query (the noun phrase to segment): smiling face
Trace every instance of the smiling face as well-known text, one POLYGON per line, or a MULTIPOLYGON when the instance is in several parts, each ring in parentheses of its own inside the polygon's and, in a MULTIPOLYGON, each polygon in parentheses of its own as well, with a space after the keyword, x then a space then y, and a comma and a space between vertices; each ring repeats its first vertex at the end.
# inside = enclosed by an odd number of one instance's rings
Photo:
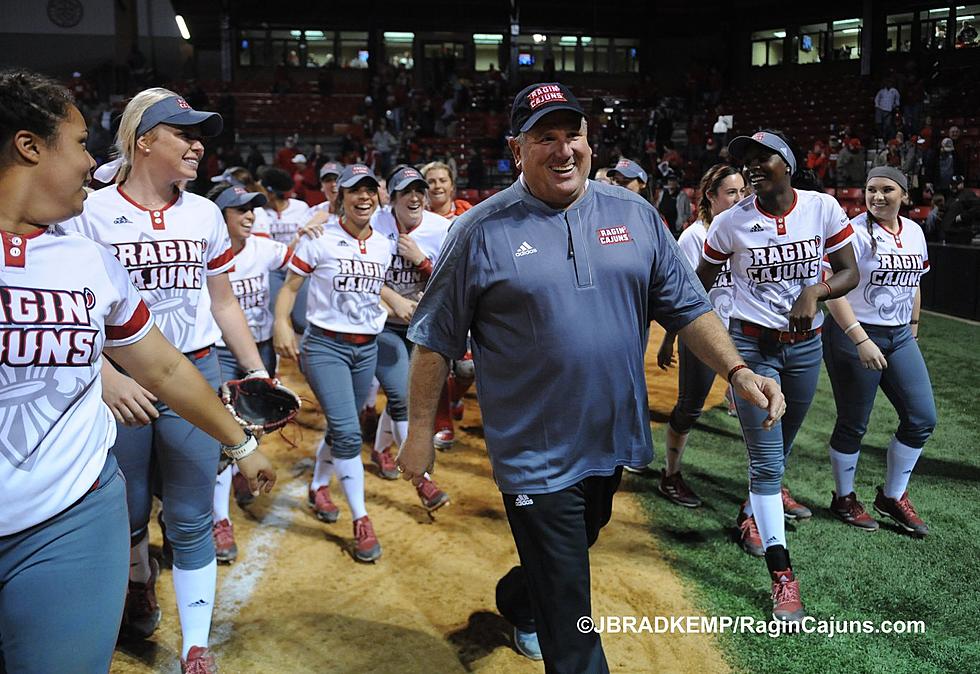
POLYGON ((249 206, 231 207, 224 209, 223 213, 230 237, 235 242, 242 242, 252 234, 252 226, 255 220, 253 209, 249 206))
POLYGON ((436 212, 440 212, 444 210, 448 202, 451 202, 455 196, 455 188, 451 177, 448 171, 442 168, 433 168, 426 173, 425 178, 429 186, 428 195, 432 210, 436 212))
POLYGON ((324 195, 329 203, 333 205, 337 197, 338 189, 337 180, 337 176, 332 174, 327 174, 321 181, 321 191, 324 195))
POLYGON ((345 220, 354 226, 360 228, 366 227, 379 204, 378 189, 374 183, 362 181, 353 187, 342 191, 345 220))
POLYGON ((398 193, 392 204, 395 217, 400 228, 410 231, 420 225, 422 221, 426 190, 420 184, 416 184, 398 193))
POLYGON ((203 137, 198 126, 173 126, 160 123, 137 141, 136 161, 144 160, 151 163, 152 172, 172 182, 196 179, 199 164, 204 153, 203 137))
POLYGON ((750 184, 756 193, 762 195, 783 190, 789 188, 791 178, 789 166, 778 153, 757 143, 752 143, 747 149, 743 158, 744 167, 748 172, 750 184))
POLYGON ((707 197, 710 204, 712 217, 716 217, 721 213, 730 208, 739 201, 746 195, 745 183, 741 173, 734 173, 721 181, 716 191, 713 192, 709 191, 707 197))
POLYGON ((892 222, 896 220, 902 200, 905 194, 901 187, 895 181, 882 177, 875 177, 868 181, 865 190, 866 206, 875 219, 881 222, 892 222))
POLYGON ((32 183, 38 189, 37 194, 44 196, 31 207, 30 221, 37 224, 49 224, 62 221, 81 213, 87 193, 84 189, 95 166, 95 162, 86 150, 87 130, 84 118, 75 106, 70 106, 67 115, 59 124, 54 136, 48 141, 40 141, 41 149, 36 180, 32 183))
POLYGON ((521 170, 528 188, 535 197, 555 208, 563 208, 569 206, 584 193, 591 168, 591 150, 588 144, 586 122, 584 117, 572 111, 560 110, 545 115, 520 139, 510 139, 509 143, 516 162, 521 170))

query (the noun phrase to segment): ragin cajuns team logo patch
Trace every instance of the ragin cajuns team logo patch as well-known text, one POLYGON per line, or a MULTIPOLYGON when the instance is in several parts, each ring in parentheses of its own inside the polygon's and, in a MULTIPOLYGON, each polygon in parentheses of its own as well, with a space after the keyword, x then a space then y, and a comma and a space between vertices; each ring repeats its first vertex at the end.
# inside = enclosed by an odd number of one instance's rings
POLYGON ((567 99, 559 87, 555 85, 544 85, 533 90, 527 96, 528 105, 533 110, 537 109, 541 104, 556 102, 567 102, 567 99))
POLYGON ((613 227, 605 228, 598 228, 597 233, 599 242, 603 245, 619 244, 631 242, 632 238, 629 230, 625 224, 613 227))

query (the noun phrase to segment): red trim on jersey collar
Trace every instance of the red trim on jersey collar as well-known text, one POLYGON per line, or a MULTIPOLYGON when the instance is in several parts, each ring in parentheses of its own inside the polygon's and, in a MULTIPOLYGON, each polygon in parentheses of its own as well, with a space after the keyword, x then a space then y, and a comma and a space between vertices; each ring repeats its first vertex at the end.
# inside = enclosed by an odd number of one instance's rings
POLYGON ((121 185, 117 185, 116 188, 119 194, 128 202, 139 209, 148 213, 151 221, 151 225, 154 230, 161 230, 165 229, 164 212, 174 205, 180 197, 180 191, 177 190, 172 200, 160 209, 150 209, 137 202, 124 192, 121 185))
POLYGON ((794 209, 798 202, 798 192, 793 188, 794 199, 791 205, 787 211, 781 215, 777 215, 769 213, 763 209, 759 203, 759 200, 757 194, 754 202, 757 210, 765 216, 772 219, 785 219, 794 209))
POLYGON ((369 224, 370 232, 366 238, 361 239, 346 228, 343 218, 338 221, 340 226, 344 232, 357 241, 360 253, 365 255, 367 252, 367 240, 371 238, 375 231, 369 224))
POLYGON ((150 209, 137 202, 124 192, 121 185, 117 185, 117 189, 120 195, 128 202, 141 210, 150 212, 155 211, 164 211, 168 209, 176 203, 180 196, 180 191, 178 190, 170 202, 160 209, 150 209))
POLYGON ((901 239, 901 235, 903 228, 903 224, 900 216, 898 219, 899 228, 897 233, 893 233, 888 230, 883 226, 876 220, 874 220, 875 225, 877 226, 884 232, 892 237, 895 243, 896 247, 901 248, 903 247, 901 239))
POLYGON ((47 231, 46 227, 38 227, 36 231, 24 234, 18 234, 4 230, 0 231, 2 243, 3 259, 4 266, 10 269, 17 268, 22 269, 26 267, 26 255, 27 241, 43 234, 47 231))

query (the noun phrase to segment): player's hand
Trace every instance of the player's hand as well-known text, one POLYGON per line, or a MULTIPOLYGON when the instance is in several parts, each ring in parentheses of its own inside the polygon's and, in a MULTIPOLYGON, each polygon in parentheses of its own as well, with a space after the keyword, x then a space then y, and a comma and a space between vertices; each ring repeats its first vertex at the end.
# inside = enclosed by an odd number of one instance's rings
POLYGON ((674 341, 665 337, 657 353, 657 364, 659 368, 665 370, 674 365, 676 361, 674 349, 674 341))
POLYGON ((413 316, 418 303, 414 301, 399 296, 397 299, 392 299, 390 303, 390 307, 394 316, 403 321, 410 322, 413 316))
POLYGON ((294 360, 298 360, 299 354, 295 333, 288 321, 276 321, 274 325, 273 338, 274 349, 279 356, 294 360))
POLYGON ((806 286, 792 306, 789 315, 789 331, 793 333, 804 333, 811 329, 812 321, 818 310, 817 302, 820 285, 806 286))
POLYGON ((395 460, 403 479, 410 481, 415 485, 423 477, 424 473, 433 471, 435 456, 435 451, 432 441, 432 433, 413 433, 410 426, 409 434, 398 453, 395 460))
POLYGON ((869 338, 856 346, 858 356, 863 366, 868 369, 877 370, 883 370, 887 367, 887 363, 886 359, 877 345, 869 338))
POLYGON ((773 379, 758 375, 748 368, 743 368, 734 373, 731 384, 735 394, 760 408, 768 410, 768 415, 761 426, 767 430, 771 429, 785 413, 786 409, 785 399, 778 383, 773 379))
POLYGON ((323 234, 324 230, 324 225, 330 215, 325 209, 316 211, 311 219, 304 225, 298 228, 297 233, 300 236, 307 236, 313 238, 317 238, 323 234))
POLYGON ((417 266, 423 263, 426 258, 416 242, 408 235, 403 233, 399 235, 397 246, 397 250, 399 255, 408 260, 417 266))
POLYGON ((154 404, 157 400, 155 396, 131 378, 118 372, 114 368, 106 367, 102 372, 103 401, 110 409, 117 422, 130 427, 137 427, 146 425, 159 417, 159 413, 154 404))
POLYGON ((255 450, 250 455, 236 461, 239 470, 248 480, 249 488, 253 496, 257 496, 260 492, 269 493, 275 485, 277 478, 276 471, 267 457, 259 450, 255 450))

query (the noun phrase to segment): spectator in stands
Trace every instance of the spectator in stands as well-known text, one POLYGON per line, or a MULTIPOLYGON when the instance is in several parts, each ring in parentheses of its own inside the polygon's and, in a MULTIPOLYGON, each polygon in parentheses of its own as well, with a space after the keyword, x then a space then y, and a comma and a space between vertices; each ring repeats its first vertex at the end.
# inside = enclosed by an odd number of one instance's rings
POLYGON ((884 166, 899 167, 901 164, 901 158, 899 150, 900 146, 900 141, 896 138, 892 138, 876 156, 872 166, 877 167, 884 166))
POLYGON ((818 186, 822 188, 826 183, 830 162, 826 147, 822 141, 817 140, 812 149, 808 154, 806 162, 807 168, 813 171, 818 186))
POLYGON ((246 167, 252 176, 256 176, 260 167, 265 164, 265 159, 261 152, 255 144, 250 144, 248 157, 245 162, 246 167))
POLYGON ((874 100, 875 110, 875 122, 879 137, 886 141, 891 139, 894 135, 895 131, 894 117, 896 111, 900 108, 901 100, 899 92, 893 85, 891 79, 887 79, 877 93, 874 100))
POLYGON ((692 212, 690 200, 687 194, 681 190, 678 174, 670 170, 665 176, 666 186, 659 193, 654 204, 676 238, 690 219, 692 212))
POLYGON ((392 152, 398 147, 398 139, 388 130, 387 121, 382 119, 379 124, 378 128, 372 136, 372 143, 378 154, 378 163, 380 171, 376 175, 387 175, 391 164, 392 152))
POLYGON ((713 135, 706 138, 704 150, 700 158, 702 168, 701 173, 705 173, 707 169, 719 163, 719 159, 720 153, 718 145, 713 135))
POLYGON ((307 180, 306 172, 308 164, 306 156, 300 153, 294 156, 292 160, 292 169, 290 174, 293 182, 293 195, 295 199, 306 202, 307 180))
POLYGON ((925 90, 923 80, 913 73, 905 85, 903 93, 902 112, 904 127, 907 135, 917 133, 920 127, 922 111, 924 106, 925 90))
POLYGON ((481 156, 475 148, 471 148, 469 161, 467 165, 467 184, 470 189, 484 189, 486 186, 486 169, 481 156))
POLYGON ((276 167, 285 171, 292 175, 293 168, 292 159, 300 152, 295 148, 296 138, 291 135, 286 137, 283 147, 277 152, 274 164, 276 167))
POLYGON ((923 231, 928 241, 939 241, 941 235, 942 223, 947 211, 946 204, 946 197, 942 194, 937 194, 932 197, 932 208, 927 216, 923 226, 923 231))
POLYGON ((949 138, 943 138, 940 144, 940 151, 927 170, 927 174, 931 179, 937 191, 949 194, 953 177, 964 174, 963 162, 956 152, 953 140, 949 138))
POLYGON ((865 181, 865 151, 857 137, 851 137, 841 150, 837 162, 837 172, 838 186, 863 186, 865 181))
POLYGON ((950 191, 951 199, 946 213, 942 221, 942 238, 945 243, 969 245, 973 239, 980 231, 980 198, 971 190, 965 188, 963 175, 956 175, 951 178, 950 185, 950 191))
POLYGON ((933 122, 931 115, 926 115, 925 120, 922 127, 919 131, 918 135, 925 140, 924 152, 933 148, 933 139, 934 135, 933 122))

